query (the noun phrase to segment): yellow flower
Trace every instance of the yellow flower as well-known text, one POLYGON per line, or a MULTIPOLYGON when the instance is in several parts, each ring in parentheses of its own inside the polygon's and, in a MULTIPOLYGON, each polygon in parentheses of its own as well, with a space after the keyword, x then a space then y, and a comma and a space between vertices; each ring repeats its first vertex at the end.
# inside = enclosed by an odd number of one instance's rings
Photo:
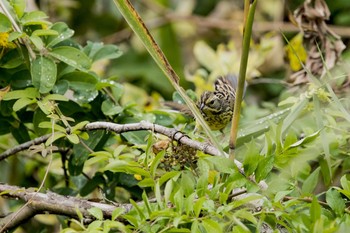
POLYGON ((0 32, 0 47, 7 48, 14 48, 15 46, 16 45, 12 42, 8 41, 9 33, 7 32, 0 32))
POLYGON ((9 37, 9 33, 7 32, 0 32, 0 60, 5 53, 6 53, 7 49, 12 49, 16 47, 16 46, 12 41, 11 43, 8 39, 9 37))

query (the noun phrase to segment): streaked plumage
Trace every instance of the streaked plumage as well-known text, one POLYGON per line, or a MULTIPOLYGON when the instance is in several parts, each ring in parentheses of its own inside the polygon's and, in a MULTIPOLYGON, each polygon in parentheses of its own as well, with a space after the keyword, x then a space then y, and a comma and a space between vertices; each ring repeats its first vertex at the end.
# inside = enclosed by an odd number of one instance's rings
MULTIPOLYGON (((197 101, 197 106, 201 113, 204 119, 212 130, 218 130, 222 131, 230 121, 232 117, 233 113, 235 97, 236 96, 237 80, 236 76, 232 75, 228 75, 226 76, 222 76, 217 79, 214 84, 214 91, 205 91, 201 96, 198 102, 197 101)), ((178 110, 187 115, 194 117, 193 114, 187 106, 183 104, 172 102, 165 102, 164 104, 174 109, 178 110)), ((197 123, 196 128, 200 127, 197 123)))
POLYGON ((213 130, 222 130, 229 123, 231 119, 233 114, 235 97, 237 82, 236 77, 232 76, 226 77, 219 77, 215 82, 215 89, 213 92, 209 91, 205 91, 202 95, 197 105, 203 117, 207 123, 209 127, 213 130), (232 80, 228 79, 231 78, 232 80))

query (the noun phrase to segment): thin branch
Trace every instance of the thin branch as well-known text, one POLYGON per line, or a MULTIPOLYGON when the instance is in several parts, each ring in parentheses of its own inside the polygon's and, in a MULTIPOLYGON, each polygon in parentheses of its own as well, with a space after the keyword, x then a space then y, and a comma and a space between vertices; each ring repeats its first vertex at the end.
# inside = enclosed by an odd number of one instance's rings
POLYGON ((23 200, 29 203, 20 213, 16 212, 10 214, 0 220, 0 229, 6 225, 6 228, 3 229, 4 231, 12 229, 20 225, 20 224, 38 214, 46 213, 62 215, 74 218, 78 218, 77 210, 87 219, 93 219, 93 216, 87 211, 92 208, 96 207, 102 210, 103 216, 106 219, 110 219, 115 208, 119 207, 124 209, 126 214, 132 209, 132 204, 127 204, 113 205, 95 202, 73 197, 62 196, 52 192, 42 193, 38 193, 32 189, 25 189, 20 187, 4 184, 0 184, 0 193, 2 197, 9 198, 14 198, 23 200))
POLYGON ((114 132, 119 134, 120 133, 132 131, 148 130, 165 135, 166 136, 185 145, 187 145, 195 149, 202 151, 207 154, 215 156, 221 156, 221 152, 218 149, 207 143, 201 143, 197 141, 191 139, 185 134, 173 128, 169 128, 159 125, 143 121, 139 123, 122 124, 118 124, 107 122, 96 122, 90 123, 85 126, 85 130, 94 130, 103 129, 114 132))
MULTIPOLYGON (((207 143, 202 143, 191 139, 185 134, 173 128, 169 128, 159 125, 143 121, 138 123, 123 124, 119 124, 107 122, 97 122, 89 123, 82 129, 87 131, 94 130, 103 130, 112 131, 118 134, 131 131, 135 131, 150 130, 150 131, 162 134, 174 140, 210 155, 217 156, 221 156, 221 151, 211 145, 207 143)), ((0 161, 18 152, 28 149, 32 145, 40 144, 46 141, 52 134, 49 134, 25 143, 19 145, 4 152, 0 154, 0 161)), ((244 176, 244 172, 242 163, 237 160, 234 160, 239 172, 244 176)), ((265 182, 262 181, 258 184, 261 189, 265 190, 267 186, 265 182)), ((256 183, 254 177, 247 177, 251 182, 256 183)))
POLYGON ((19 152, 22 151, 29 149, 31 146, 40 144, 47 141, 48 139, 52 134, 49 134, 36 138, 35 139, 21 144, 15 147, 11 148, 0 154, 0 161, 6 159, 6 158, 19 152))
MULTIPOLYGON (((146 122, 135 123, 127 124, 118 124, 107 122, 94 122, 86 125, 84 129, 89 131, 90 130, 98 130, 103 129, 107 130, 112 131, 119 134, 130 131, 135 131, 150 130, 164 135, 183 144, 190 146, 207 154, 215 156, 220 156, 221 154, 219 150, 209 144, 205 143, 201 143, 197 141, 191 139, 183 133, 173 128, 169 128, 159 125, 146 122)), ((46 142, 51 135, 52 134, 48 134, 35 139, 21 144, 15 147, 11 148, 0 154, 0 161, 5 159, 21 151, 27 150, 30 146, 35 145, 46 142)))

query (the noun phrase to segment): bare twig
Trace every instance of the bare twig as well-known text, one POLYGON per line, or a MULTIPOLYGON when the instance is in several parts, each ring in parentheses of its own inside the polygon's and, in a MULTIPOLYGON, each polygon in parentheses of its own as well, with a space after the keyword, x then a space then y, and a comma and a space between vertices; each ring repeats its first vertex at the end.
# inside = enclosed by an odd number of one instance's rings
POLYGON ((25 189, 20 187, 4 184, 0 184, 0 193, 3 197, 10 198, 15 198, 31 202, 19 213, 15 212, 8 215, 0 220, 0 228, 6 225, 6 228, 3 229, 4 231, 15 228, 25 221, 37 214, 48 213, 62 215, 74 218, 78 218, 77 210, 87 219, 93 219, 93 216, 87 211, 92 208, 96 207, 102 210, 103 216, 106 219, 110 219, 115 208, 119 207, 124 209, 125 213, 129 212, 133 205, 129 204, 111 205, 102 203, 94 202, 78 198, 59 195, 52 192, 42 193, 38 193, 32 189, 25 189))

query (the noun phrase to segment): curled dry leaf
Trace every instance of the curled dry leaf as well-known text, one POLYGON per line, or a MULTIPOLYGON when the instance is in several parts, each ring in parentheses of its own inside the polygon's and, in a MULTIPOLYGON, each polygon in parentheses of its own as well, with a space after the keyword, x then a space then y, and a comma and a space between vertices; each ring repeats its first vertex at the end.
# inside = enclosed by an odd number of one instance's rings
POLYGON ((345 47, 340 37, 336 34, 327 26, 326 22, 329 18, 330 12, 328 7, 324 0, 306 0, 303 5, 294 12, 294 19, 304 36, 304 41, 308 51, 307 61, 306 59, 305 69, 299 71, 293 74, 290 78, 291 82, 296 85, 308 82, 308 77, 307 79, 308 72, 312 75, 319 77, 323 76, 327 70, 333 68, 340 58, 341 54, 345 47))

